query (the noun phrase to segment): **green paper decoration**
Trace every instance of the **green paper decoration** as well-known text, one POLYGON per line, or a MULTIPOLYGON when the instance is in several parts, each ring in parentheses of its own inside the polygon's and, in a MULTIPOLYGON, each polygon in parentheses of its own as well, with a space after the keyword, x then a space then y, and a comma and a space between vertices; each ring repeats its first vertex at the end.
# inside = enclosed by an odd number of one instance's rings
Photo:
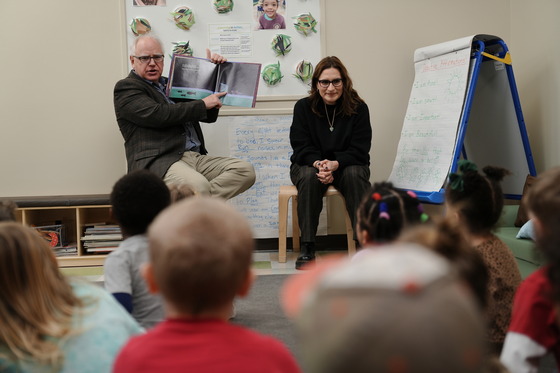
POLYGON ((295 29, 307 36, 312 32, 316 33, 317 32, 315 28, 317 22, 313 16, 309 12, 304 14, 300 14, 299 16, 295 17, 296 21, 294 24, 295 29))
POLYGON ((144 34, 145 34, 151 31, 151 26, 148 20, 143 18, 133 18, 130 25, 131 31, 132 31, 134 35, 138 36, 144 34))
POLYGON ((233 0, 215 0, 213 1, 215 9, 219 14, 223 14, 231 12, 233 10, 234 4, 233 0))
POLYGON ((190 56, 193 56, 193 50, 191 46, 190 45, 190 41, 186 41, 188 42, 175 42, 171 43, 174 44, 173 51, 174 54, 178 54, 190 56))
POLYGON ((312 77, 314 69, 310 61, 302 60, 303 61, 299 62, 296 68, 296 74, 292 74, 297 78, 303 82, 309 81, 312 77))
POLYGON ((175 11, 171 13, 173 17, 177 27, 184 30, 189 30, 195 23, 195 19, 193 11, 187 6, 183 6, 175 9, 175 11))
POLYGON ((273 86, 278 84, 281 80, 283 76, 282 76, 280 68, 280 64, 279 62, 276 64, 270 64, 264 67, 264 68, 261 75, 263 79, 268 85, 273 86))
POLYGON ((280 56, 280 55, 284 56, 291 51, 292 47, 291 37, 287 35, 281 34, 277 34, 273 39, 271 45, 276 54, 276 56, 280 56))

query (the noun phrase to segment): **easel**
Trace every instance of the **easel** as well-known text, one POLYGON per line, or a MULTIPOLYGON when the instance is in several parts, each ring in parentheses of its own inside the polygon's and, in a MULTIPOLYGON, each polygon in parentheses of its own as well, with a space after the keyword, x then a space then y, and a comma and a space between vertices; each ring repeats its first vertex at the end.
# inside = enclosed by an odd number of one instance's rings
MULTIPOLYGON (((527 174, 536 175, 536 171, 524 121, 508 49, 504 41, 493 35, 477 35, 472 37, 471 58, 466 93, 460 118, 449 172, 456 172, 460 158, 470 159, 480 167, 488 165, 503 167, 513 172, 503 183, 504 197, 512 199, 520 199, 527 174)), ((436 204, 442 203, 444 199, 444 188, 432 191, 415 191, 421 201, 436 204)), ((443 186, 446 176, 441 180, 443 186)), ((401 187, 396 182, 395 187, 401 187)))

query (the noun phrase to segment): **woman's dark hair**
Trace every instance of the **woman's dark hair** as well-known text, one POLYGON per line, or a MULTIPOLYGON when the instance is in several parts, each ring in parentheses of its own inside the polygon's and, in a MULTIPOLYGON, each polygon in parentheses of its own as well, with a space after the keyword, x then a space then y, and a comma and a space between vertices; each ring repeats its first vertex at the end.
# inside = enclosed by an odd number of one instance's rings
POLYGON ((325 69, 336 68, 340 73, 343 83, 343 92, 339 100, 342 114, 349 116, 355 114, 359 105, 364 102, 353 87, 353 84, 346 68, 340 60, 340 59, 334 56, 329 56, 322 59, 316 66, 312 78, 310 92, 309 90, 312 111, 319 116, 324 116, 324 108, 322 111, 322 98, 319 93, 318 84, 319 78, 325 69))
POLYGON ((553 289, 554 302, 560 305, 560 199, 560 166, 546 171, 539 175, 534 183, 529 189, 524 202, 529 211, 538 219, 539 229, 535 229, 536 237, 536 245, 543 253, 549 265, 547 273, 553 289))
POLYGON ((475 164, 466 160, 459 161, 459 172, 450 174, 445 190, 445 198, 447 203, 457 209, 463 218, 468 231, 474 234, 485 234, 491 232, 501 216, 503 205, 503 197, 500 183, 506 175, 511 174, 508 170, 499 167, 487 166, 483 168, 484 175, 479 173, 475 164))
POLYGON ((375 183, 370 190, 364 197, 357 211, 357 229, 366 231, 372 241, 380 243, 393 241, 398 237, 404 227, 422 222, 428 219, 427 215, 423 211, 422 206, 414 193, 410 191, 396 190, 390 182, 382 182, 380 183, 375 183))

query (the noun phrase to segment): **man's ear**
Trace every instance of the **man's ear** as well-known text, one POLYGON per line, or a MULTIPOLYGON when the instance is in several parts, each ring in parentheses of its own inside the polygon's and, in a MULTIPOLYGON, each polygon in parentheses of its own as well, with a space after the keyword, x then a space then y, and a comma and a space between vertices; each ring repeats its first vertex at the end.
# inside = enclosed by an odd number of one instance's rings
POLYGON ((256 277, 255 274, 252 269, 249 269, 247 273, 246 277, 242 284, 240 288, 238 289, 237 294, 240 297, 245 297, 248 295, 256 277))
POLYGON ((159 293, 159 289, 156 282, 154 277, 153 268, 150 262, 146 263, 144 263, 141 267, 141 273, 147 285, 149 293, 155 294, 159 293))

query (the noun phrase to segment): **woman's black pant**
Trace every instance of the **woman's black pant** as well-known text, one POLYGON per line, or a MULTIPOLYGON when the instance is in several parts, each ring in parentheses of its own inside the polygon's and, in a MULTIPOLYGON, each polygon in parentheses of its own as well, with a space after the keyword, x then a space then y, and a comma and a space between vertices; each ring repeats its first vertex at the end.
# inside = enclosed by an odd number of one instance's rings
MULTIPOLYGON (((296 164, 292 164, 290 170, 290 176, 293 183, 296 187, 298 191, 298 206, 297 210, 299 223, 301 234, 301 242, 306 242, 310 243, 315 242, 319 219, 323 204, 323 196, 329 185, 321 183, 317 177, 318 170, 310 166, 301 166, 296 164)), ((334 180, 332 184, 344 196, 347 210, 354 228, 354 239, 356 239, 356 231, 355 227, 356 217, 356 212, 364 194, 370 189, 371 185, 369 181, 370 173, 369 166, 361 166, 356 165, 346 167, 333 173, 334 180)))

